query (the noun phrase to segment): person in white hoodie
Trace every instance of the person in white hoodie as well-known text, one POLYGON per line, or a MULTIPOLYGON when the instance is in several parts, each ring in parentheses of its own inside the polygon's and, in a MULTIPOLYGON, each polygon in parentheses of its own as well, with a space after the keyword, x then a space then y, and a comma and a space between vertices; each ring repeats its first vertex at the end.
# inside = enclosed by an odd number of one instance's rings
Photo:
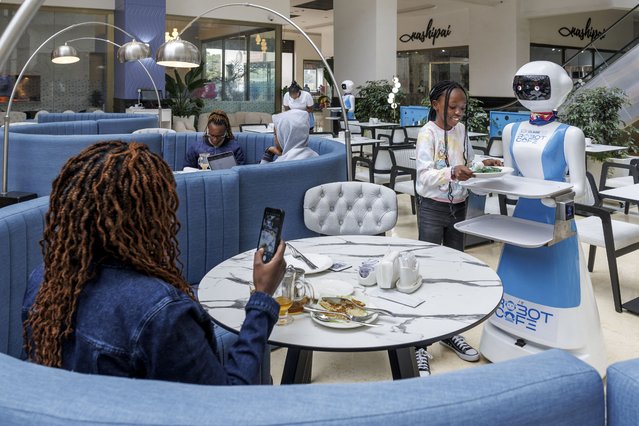
POLYGON ((308 114, 304 111, 292 109, 278 114, 273 114, 274 132, 274 145, 267 148, 261 162, 262 164, 272 162, 298 160, 319 156, 315 151, 308 147, 309 133, 309 124, 308 114))

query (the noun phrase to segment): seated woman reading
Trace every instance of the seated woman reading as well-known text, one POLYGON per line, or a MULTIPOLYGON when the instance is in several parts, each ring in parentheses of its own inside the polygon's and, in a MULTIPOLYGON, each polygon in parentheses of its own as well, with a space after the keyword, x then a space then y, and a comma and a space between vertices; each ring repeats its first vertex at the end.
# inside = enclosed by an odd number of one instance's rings
POLYGON ((209 116, 207 122, 207 128, 203 138, 192 144, 188 149, 185 158, 184 167, 199 168, 198 161, 200 153, 219 154, 226 152, 233 152, 237 165, 245 165, 245 157, 239 142, 234 138, 228 116, 223 110, 213 110, 209 116))
POLYGON ((319 156, 315 151, 308 147, 309 132, 308 121, 308 114, 304 111, 292 109, 279 114, 273 114, 274 132, 274 146, 268 147, 263 155, 261 163, 269 163, 275 161, 286 161, 304 159, 319 156))
POLYGON ((30 278, 23 306, 26 354, 31 361, 44 365, 84 373, 218 385, 257 384, 268 338, 278 318, 279 306, 271 296, 284 275, 283 242, 269 263, 262 263, 262 248, 254 256, 253 278, 256 291, 246 303, 246 317, 236 342, 223 360, 218 358, 214 326, 209 316, 196 299, 193 291, 183 277, 178 264, 179 249, 177 235, 180 226, 176 216, 178 201, 175 182, 170 167, 144 144, 109 141, 90 146, 66 163, 53 183, 43 240, 43 265, 35 269, 30 278))

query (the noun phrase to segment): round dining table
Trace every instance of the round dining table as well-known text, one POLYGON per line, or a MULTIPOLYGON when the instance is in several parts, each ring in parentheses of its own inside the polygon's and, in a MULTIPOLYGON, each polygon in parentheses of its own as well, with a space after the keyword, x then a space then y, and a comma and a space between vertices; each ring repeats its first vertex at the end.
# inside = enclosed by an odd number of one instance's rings
MULTIPOLYGON (((304 278, 320 293, 326 288, 346 293, 353 291, 352 295, 370 306, 390 310, 395 316, 379 315, 372 326, 345 325, 320 322, 308 313, 296 314, 291 324, 274 327, 269 339, 270 344, 288 348, 281 384, 310 382, 313 351, 355 352, 387 350, 393 379, 399 379, 419 376, 415 358, 415 347, 423 347, 474 327, 489 317, 501 301, 503 290, 499 277, 487 264, 468 254, 442 246, 416 240, 392 237, 347 235, 317 237, 288 241, 298 251, 321 264, 317 270, 305 267, 287 251, 284 258, 307 271, 304 278), (395 289, 381 289, 378 285, 366 286, 360 284, 359 267, 362 263, 381 259, 392 251, 413 253, 419 267, 418 288, 410 294, 399 292, 395 289), (325 268, 334 262, 342 262, 350 267, 337 273, 325 268)), ((199 283, 198 299, 218 325, 238 334, 245 317, 244 309, 252 287, 252 263, 255 250, 250 250, 230 258, 211 269, 199 283)))

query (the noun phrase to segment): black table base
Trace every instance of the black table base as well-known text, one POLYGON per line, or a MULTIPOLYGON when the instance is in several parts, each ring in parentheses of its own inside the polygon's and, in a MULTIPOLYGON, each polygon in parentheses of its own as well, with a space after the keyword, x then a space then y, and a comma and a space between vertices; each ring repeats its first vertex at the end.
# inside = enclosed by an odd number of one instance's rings
MULTIPOLYGON (((281 380, 280 384, 307 384, 311 382, 313 351, 294 348, 288 348, 281 380)), ((389 359, 393 380, 397 380, 416 377, 419 377, 419 372, 416 364, 415 351, 414 347, 395 349, 388 350, 389 359)))

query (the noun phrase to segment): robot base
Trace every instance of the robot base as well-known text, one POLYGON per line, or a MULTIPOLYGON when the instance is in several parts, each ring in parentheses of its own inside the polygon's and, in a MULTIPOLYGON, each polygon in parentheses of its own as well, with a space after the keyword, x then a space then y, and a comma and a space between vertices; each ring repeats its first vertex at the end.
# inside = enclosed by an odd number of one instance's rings
MULTIPOLYGON (((554 348, 549 346, 541 345, 537 343, 527 341, 521 338, 506 332, 487 321, 485 322, 481 338, 480 349, 480 353, 487 359, 492 362, 497 362, 534 354, 554 348)), ((604 377, 606 370, 606 361, 605 350, 603 344, 598 345, 592 344, 596 342, 588 342, 584 347, 577 349, 566 351, 590 365, 597 370, 600 376, 604 377)))

